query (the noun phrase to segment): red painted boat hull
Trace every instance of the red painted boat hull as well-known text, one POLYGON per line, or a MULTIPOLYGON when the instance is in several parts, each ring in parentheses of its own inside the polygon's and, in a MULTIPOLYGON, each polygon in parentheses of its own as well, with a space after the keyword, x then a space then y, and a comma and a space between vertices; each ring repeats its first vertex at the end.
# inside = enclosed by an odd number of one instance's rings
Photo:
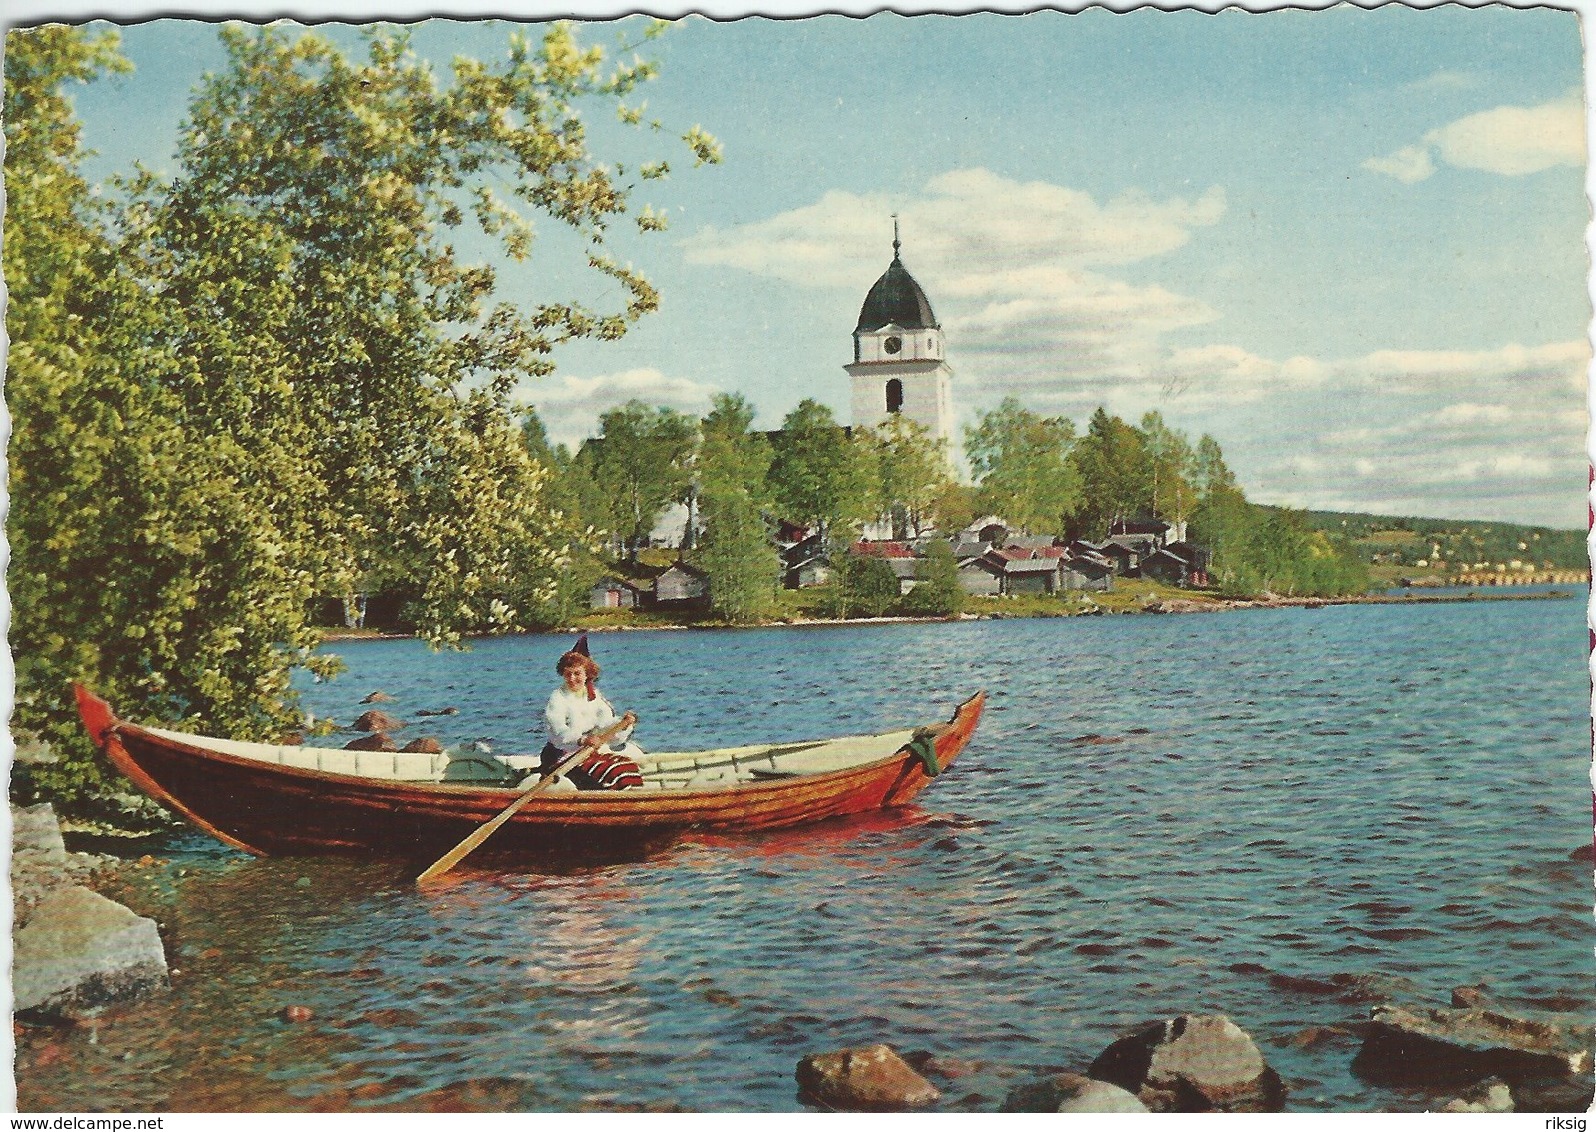
MULTIPOLYGON (((425 859, 454 844, 502 811, 519 793, 512 789, 379 780, 280 766, 184 743, 117 719, 107 703, 86 689, 76 687, 80 713, 90 735, 117 768, 147 794, 227 844, 261 856, 353 854, 425 859)), ((691 830, 731 832, 786 828, 834 817, 904 806, 931 782, 918 757, 904 748, 885 758, 846 769, 709 790, 592 791, 538 795, 492 836, 494 850, 579 851, 665 841, 691 830)), ((961 704, 949 722, 933 728, 938 762, 945 771, 970 740, 984 708, 984 691, 961 704)))

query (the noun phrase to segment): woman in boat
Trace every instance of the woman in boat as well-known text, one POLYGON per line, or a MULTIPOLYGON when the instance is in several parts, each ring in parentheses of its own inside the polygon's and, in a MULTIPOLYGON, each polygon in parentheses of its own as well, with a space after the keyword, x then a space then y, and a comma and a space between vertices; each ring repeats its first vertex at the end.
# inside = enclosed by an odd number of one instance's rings
POLYGON ((548 740, 542 752, 541 774, 546 774, 578 749, 587 738, 619 722, 627 725, 581 764, 566 771, 564 776, 580 789, 624 789, 644 784, 636 759, 642 750, 630 741, 637 717, 630 711, 619 718, 610 703, 595 687, 601 668, 585 653, 574 650, 564 653, 555 664, 562 681, 549 698, 545 712, 548 740))

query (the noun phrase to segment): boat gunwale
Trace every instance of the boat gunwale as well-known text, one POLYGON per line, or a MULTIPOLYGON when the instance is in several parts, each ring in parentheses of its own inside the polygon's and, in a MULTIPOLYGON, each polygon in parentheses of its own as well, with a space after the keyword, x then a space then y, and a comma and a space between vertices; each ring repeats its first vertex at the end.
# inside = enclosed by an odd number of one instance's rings
MULTIPOLYGON (((413 798, 418 794, 444 799, 490 798, 508 801, 525 792, 521 788, 379 778, 285 765, 228 753, 169 737, 180 732, 152 728, 116 718, 113 711, 111 724, 104 731, 100 742, 115 763, 108 747, 125 732, 133 732, 154 745, 178 749, 186 755, 226 766, 254 769, 273 776, 359 788, 375 795, 413 798)), ((669 799, 703 797, 722 798, 734 795, 778 794, 801 785, 824 783, 867 771, 875 771, 911 756, 906 743, 884 756, 869 761, 825 771, 737 783, 727 786, 694 789, 665 787, 641 790, 607 791, 594 790, 541 795, 537 803, 540 810, 552 804, 601 805, 624 801, 638 805, 669 799)), ((984 694, 979 691, 960 703, 947 723, 937 725, 937 738, 951 730, 967 707, 984 694)), ((895 734, 903 728, 884 732, 842 736, 813 742, 822 743, 895 734)), ((124 747, 123 755, 137 767, 139 761, 124 747)), ((690 754, 694 752, 665 752, 669 754, 690 754)))

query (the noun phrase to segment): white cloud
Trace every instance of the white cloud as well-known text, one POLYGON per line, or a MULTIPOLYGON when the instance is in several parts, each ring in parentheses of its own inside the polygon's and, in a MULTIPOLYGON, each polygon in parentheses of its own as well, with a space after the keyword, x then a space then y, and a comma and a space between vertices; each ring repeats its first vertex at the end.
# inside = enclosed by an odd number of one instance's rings
POLYGON ((689 262, 723 265, 805 286, 843 288, 861 296, 883 268, 889 214, 901 217, 905 262, 941 310, 944 329, 971 367, 960 371, 968 399, 996 398, 1007 393, 1057 400, 1071 392, 1080 396, 1128 373, 1143 373, 1160 355, 1160 339, 1169 332, 1213 321, 1217 313, 1204 303, 1154 284, 1132 284, 1104 272, 1172 252, 1189 242, 1194 230, 1219 223, 1226 209, 1224 190, 1213 186, 1194 198, 1157 199, 1141 191, 1125 191, 1101 204, 1088 193, 1045 181, 1019 182, 978 167, 939 174, 912 198, 828 192, 811 204, 729 230, 703 229, 684 242, 689 262))
POLYGON ((1473 88, 1478 85, 1478 79, 1473 75, 1465 72, 1447 71, 1436 71, 1423 79, 1408 83, 1402 88, 1405 92, 1414 93, 1447 92, 1473 88))
POLYGON ((1575 94, 1534 107, 1503 106, 1467 117, 1426 135, 1425 142, 1435 147, 1446 162, 1457 167, 1478 169, 1507 176, 1521 176, 1556 166, 1583 167, 1586 157, 1585 115, 1582 100, 1575 94))
POLYGON ((981 168, 950 171, 929 180, 922 193, 911 198, 829 191, 814 203, 764 220, 723 230, 705 226, 683 242, 688 262, 728 266, 806 286, 867 287, 880 271, 889 214, 901 218, 907 256, 924 282, 936 281, 936 293, 1011 293, 1019 272, 1130 264, 1171 251, 1187 243, 1192 229, 1217 223, 1226 209, 1223 189, 1214 186, 1193 201, 1178 197, 1160 201, 1140 192, 1125 192, 1100 206, 1088 193, 1045 182, 1016 182, 981 168))
POLYGON ((1523 176, 1558 166, 1583 167, 1587 156, 1585 110, 1578 91, 1532 107, 1502 106, 1476 113, 1427 133, 1419 144, 1402 147, 1386 157, 1373 157, 1362 163, 1364 168, 1410 184, 1426 179, 1435 172, 1435 158, 1455 168, 1477 169, 1505 176, 1523 176))
POLYGON ((1422 146, 1406 146, 1385 157, 1372 157, 1362 163, 1363 168, 1390 176, 1404 183, 1411 184, 1428 178, 1436 171, 1428 148, 1422 146))
POLYGON ((1584 375, 1591 359, 1587 343, 1577 340, 1532 348, 1512 345, 1493 351, 1384 351, 1327 364, 1320 387, 1292 389, 1231 414, 1232 430, 1223 441, 1251 495, 1260 501, 1399 514, 1494 518, 1576 527, 1583 515, 1587 418, 1583 405, 1584 375), (1279 445, 1281 422, 1291 422, 1292 444, 1279 445))
POLYGON ((662 406, 698 416, 708 411, 712 397, 720 390, 712 386, 684 378, 668 376, 653 368, 639 368, 591 377, 559 376, 521 384, 516 391, 517 399, 536 409, 552 442, 577 450, 583 440, 598 434, 601 413, 637 398, 652 406, 662 406))

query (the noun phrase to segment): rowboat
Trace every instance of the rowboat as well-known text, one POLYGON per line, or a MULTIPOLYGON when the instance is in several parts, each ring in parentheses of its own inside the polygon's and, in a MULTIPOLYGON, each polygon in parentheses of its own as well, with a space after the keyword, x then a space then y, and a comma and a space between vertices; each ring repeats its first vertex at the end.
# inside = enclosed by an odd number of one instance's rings
MULTIPOLYGON (((515 802, 521 790, 506 784, 516 770, 536 763, 536 756, 500 758, 472 750, 425 753, 359 751, 226 740, 134 724, 117 718, 108 703, 80 685, 74 689, 87 734, 119 770, 145 793, 226 844, 259 856, 357 854, 422 860, 457 842, 515 802)), ((904 806, 951 764, 973 735, 985 704, 984 691, 961 703, 948 722, 918 728, 795 743, 769 743, 705 751, 649 754, 639 761, 646 784, 641 788, 537 794, 493 836, 497 851, 554 850, 665 840, 692 830, 727 833, 788 828, 825 819, 904 806)))

